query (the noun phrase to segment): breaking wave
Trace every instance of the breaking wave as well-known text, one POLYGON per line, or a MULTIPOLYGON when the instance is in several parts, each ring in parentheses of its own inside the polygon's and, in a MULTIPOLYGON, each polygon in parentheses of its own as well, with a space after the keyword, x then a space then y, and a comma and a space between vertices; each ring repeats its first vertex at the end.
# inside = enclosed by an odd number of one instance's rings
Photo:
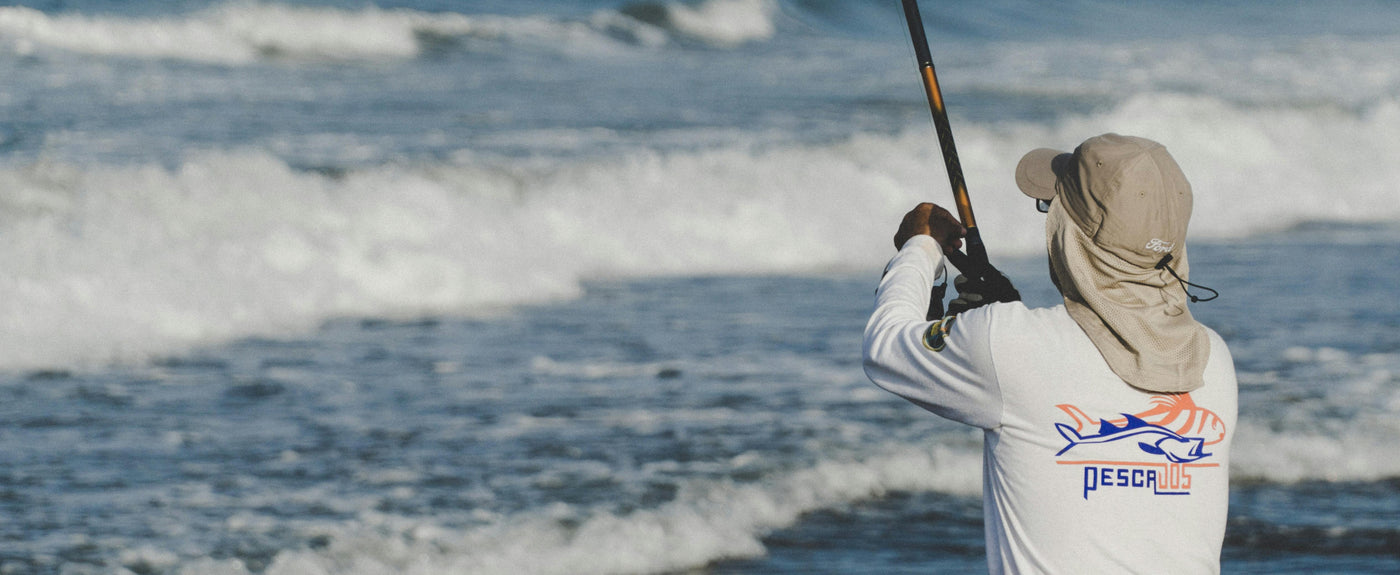
POLYGON ((772 37, 777 5, 771 0, 708 0, 698 3, 638 3, 616 11, 604 9, 581 21, 541 15, 513 17, 370 7, 355 10, 235 1, 187 14, 142 18, 70 13, 52 14, 25 7, 0 7, 0 48, 27 55, 52 50, 111 57, 182 60, 223 64, 245 64, 272 59, 299 60, 362 61, 414 58, 464 39, 512 43, 567 52, 616 50, 628 46, 656 47, 679 41, 723 48, 772 37))
MULTIPOLYGON (((684 487, 672 503, 624 514, 585 510, 559 503, 534 514, 501 518, 477 528, 460 529, 444 527, 427 520, 370 514, 354 525, 335 527, 333 542, 326 550, 282 551, 263 572, 271 575, 317 573, 399 573, 554 574, 657 573, 696 568, 721 559, 758 557, 766 552, 760 538, 772 531, 793 525, 803 513, 876 497, 891 491, 942 491, 970 496, 980 493, 980 452, 904 449, 863 461, 827 462, 775 476, 761 483, 697 482, 684 487)), ((237 560, 204 559, 181 567, 180 573, 244 575, 249 571, 237 560)))
MULTIPOLYGON (((635 151, 609 156, 543 160, 488 160, 465 152, 459 159, 429 164, 388 164, 327 173, 298 170, 263 150, 219 151, 192 155, 176 167, 83 165, 43 161, 0 171, 0 301, 0 369, 142 359, 228 338, 298 332, 333 317, 459 313, 576 296, 585 278, 686 274, 796 273, 876 267, 887 257, 890 229, 917 201, 946 199, 946 182, 932 137, 922 129, 900 134, 862 134, 827 144, 729 144, 709 150, 635 151)), ((1143 94, 1099 115, 1068 118, 1053 124, 1021 123, 960 125, 959 144, 979 219, 995 252, 1026 255, 1043 249, 1042 220, 1015 188, 1010 171, 1023 151, 1045 145, 1066 147, 1108 129, 1152 136, 1172 149, 1196 188, 1193 238, 1224 238, 1283 229, 1304 221, 1394 222, 1400 219, 1393 134, 1400 130, 1400 103, 1390 99, 1356 112, 1291 108, 1240 107, 1203 97, 1143 94)))
POLYGON ((1400 477, 1400 462, 1391 455, 1400 433, 1400 354, 1388 353, 1356 354, 1333 348, 1292 347, 1282 351, 1284 366, 1292 375, 1284 379, 1274 372, 1242 375, 1242 386, 1270 389, 1269 400, 1259 403, 1252 414, 1242 414, 1234 445, 1231 477, 1245 480, 1285 483, 1301 481, 1373 481, 1400 477), (1308 388, 1326 384, 1326 400, 1296 401, 1308 388))
POLYGON ((774 16, 777 12, 778 6, 774 0, 709 0, 696 4, 673 2, 645 2, 628 5, 620 10, 619 14, 669 32, 673 35, 713 45, 731 46, 772 37, 775 32, 774 16))

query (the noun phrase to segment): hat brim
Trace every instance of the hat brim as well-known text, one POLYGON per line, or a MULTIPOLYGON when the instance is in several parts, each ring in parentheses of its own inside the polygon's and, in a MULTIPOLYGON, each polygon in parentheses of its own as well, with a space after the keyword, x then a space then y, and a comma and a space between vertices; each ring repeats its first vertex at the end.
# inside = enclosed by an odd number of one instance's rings
POLYGON ((1074 168, 1073 155, 1067 152, 1046 148, 1039 148, 1025 154, 1017 165, 1015 178, 1018 188, 1028 196, 1041 200, 1051 200, 1057 195, 1057 183, 1061 175, 1074 168))

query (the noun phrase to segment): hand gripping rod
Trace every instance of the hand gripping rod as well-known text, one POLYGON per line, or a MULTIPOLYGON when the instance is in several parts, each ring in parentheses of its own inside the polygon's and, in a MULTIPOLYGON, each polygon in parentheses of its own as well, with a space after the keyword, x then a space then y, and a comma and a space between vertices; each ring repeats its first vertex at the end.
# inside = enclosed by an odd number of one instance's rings
POLYGON ((965 274, 971 276, 981 276, 983 271, 990 266, 972 208, 945 107, 916 0, 902 0, 905 17, 926 93, 959 217, 967 232, 964 238, 967 255, 952 250, 947 255, 950 261, 965 274))

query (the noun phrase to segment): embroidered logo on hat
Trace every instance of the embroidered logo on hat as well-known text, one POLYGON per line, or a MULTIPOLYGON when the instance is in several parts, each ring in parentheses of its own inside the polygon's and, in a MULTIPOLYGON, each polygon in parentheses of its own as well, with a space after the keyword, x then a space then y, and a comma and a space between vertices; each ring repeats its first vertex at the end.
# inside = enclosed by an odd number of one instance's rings
POLYGON ((1145 248, 1156 253, 1167 253, 1172 251, 1175 246, 1175 242, 1170 242, 1155 238, 1153 238, 1146 244, 1145 248))

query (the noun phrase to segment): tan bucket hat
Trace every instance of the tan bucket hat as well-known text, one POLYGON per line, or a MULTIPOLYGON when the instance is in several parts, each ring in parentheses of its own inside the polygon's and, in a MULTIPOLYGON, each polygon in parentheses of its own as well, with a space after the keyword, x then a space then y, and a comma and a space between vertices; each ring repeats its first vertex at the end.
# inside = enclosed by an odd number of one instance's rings
POLYGON ((1185 280, 1189 271, 1185 242, 1192 205, 1192 189, 1174 159, 1161 144, 1142 138, 1109 133, 1086 140, 1073 153, 1041 148, 1024 155, 1016 169, 1016 184, 1026 195, 1051 202, 1046 225, 1047 245, 1052 279, 1063 297, 1068 312, 1092 340, 1113 371, 1130 385, 1151 392, 1189 392, 1200 387, 1210 348, 1207 332, 1192 316, 1176 279, 1157 265, 1170 253, 1172 268, 1185 280))

